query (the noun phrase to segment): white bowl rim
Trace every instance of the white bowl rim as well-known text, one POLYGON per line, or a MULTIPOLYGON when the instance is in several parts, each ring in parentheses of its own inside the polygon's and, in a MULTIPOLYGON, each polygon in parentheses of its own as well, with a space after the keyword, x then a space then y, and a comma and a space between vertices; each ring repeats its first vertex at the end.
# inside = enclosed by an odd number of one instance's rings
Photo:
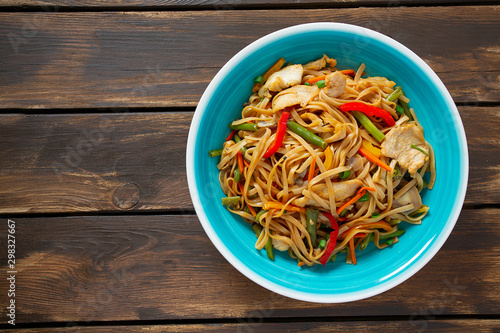
POLYGON ((319 303, 344 303, 368 298, 384 292, 402 283, 415 274, 432 259, 446 241, 458 220, 465 197, 468 179, 469 163, 466 137, 462 122, 455 104, 451 96, 445 86, 434 71, 419 57, 412 51, 402 44, 387 36, 367 28, 349 24, 332 22, 316 22, 296 25, 278 30, 262 37, 248 45, 231 58, 219 71, 212 80, 201 97, 192 120, 188 136, 186 155, 186 167, 188 186, 193 204, 197 215, 206 233, 214 245, 230 264, 252 281, 269 290, 284 296, 303 301, 319 303), (346 32, 363 35, 387 44, 404 54, 414 63, 422 69, 439 89, 449 108, 457 129, 457 135, 460 145, 461 167, 464 178, 459 187, 457 195, 457 201, 460 205, 455 206, 443 230, 427 252, 405 271, 393 278, 377 286, 366 289, 343 294, 316 294, 299 291, 285 287, 270 281, 257 274, 246 266, 242 261, 232 254, 214 231, 203 209, 197 189, 194 177, 194 156, 198 130, 204 113, 211 96, 221 81, 235 66, 249 55, 266 45, 280 39, 299 33, 313 32, 317 30, 326 30, 346 32))

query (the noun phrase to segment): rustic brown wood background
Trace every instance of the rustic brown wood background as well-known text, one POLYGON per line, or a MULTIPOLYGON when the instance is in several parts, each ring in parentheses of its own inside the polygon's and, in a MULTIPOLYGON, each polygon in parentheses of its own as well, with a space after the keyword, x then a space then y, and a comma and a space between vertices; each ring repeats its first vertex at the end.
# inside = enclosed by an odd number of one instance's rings
POLYGON ((3 0, 0 9, 0 330, 15 328, 7 323, 7 218, 16 221, 16 327, 25 332, 199 332, 370 331, 500 332, 500 6, 497 1, 364 0, 329 1, 323 0, 183 1, 3 0), (279 296, 256 285, 231 267, 210 242, 195 215, 187 188, 185 165, 185 148, 190 121, 200 96, 217 71, 240 49, 267 33, 292 25, 317 21, 343 22, 367 27, 393 37, 421 56, 441 78, 457 103, 467 134, 470 162, 470 176, 465 205, 453 233, 437 256, 416 275, 394 289, 363 301, 330 305, 301 302, 279 296))

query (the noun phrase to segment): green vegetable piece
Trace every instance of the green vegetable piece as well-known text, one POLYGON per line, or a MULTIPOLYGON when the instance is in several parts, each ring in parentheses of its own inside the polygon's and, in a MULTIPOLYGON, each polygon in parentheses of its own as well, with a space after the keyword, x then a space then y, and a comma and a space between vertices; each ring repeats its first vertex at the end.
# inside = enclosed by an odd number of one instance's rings
POLYGON ((361 251, 365 249, 368 245, 370 243, 371 235, 373 235, 373 233, 371 234, 366 236, 362 241, 359 247, 360 252, 361 251))
POLYGON ((348 209, 344 209, 339 215, 341 217, 343 217, 349 212, 348 209))
POLYGON ((261 210, 257 213, 255 217, 255 221, 260 223, 260 220, 264 213, 268 212, 268 210, 265 210, 263 209, 261 210))
POLYGON ((417 146, 413 144, 411 144, 411 146, 412 148, 417 150, 421 152, 427 156, 429 156, 427 152, 424 151, 424 150, 417 146))
POLYGON ((245 123, 237 125, 233 125, 231 124, 233 123, 229 124, 229 128, 233 130, 241 130, 252 131, 256 131, 258 130, 258 126, 254 123, 245 123))
POLYGON ((394 238, 389 240, 385 243, 388 245, 392 245, 393 241, 394 243, 394 238))
POLYGON ((381 142, 385 139, 385 136, 373 123, 364 113, 357 111, 352 111, 353 116, 354 116, 367 131, 380 143, 381 142))
POLYGON ((337 257, 337 253, 335 254, 330 257, 330 261, 333 262, 335 262, 337 257))
POLYGON ((369 200, 369 194, 367 193, 365 193, 362 197, 358 199, 358 202, 365 202, 369 200))
POLYGON ((268 237, 268 239, 266 243, 265 248, 267 255, 270 260, 274 261, 274 256, 272 244, 272 240, 271 237, 268 237))
POLYGON ((239 196, 235 196, 233 197, 223 197, 222 200, 222 204, 225 205, 230 205, 239 203, 241 197, 239 196))
POLYGON ((263 79, 263 76, 258 76, 256 77, 255 77, 253 82, 258 84, 262 83, 263 79))
POLYGON ((287 128, 291 130, 293 132, 297 134, 306 140, 306 141, 319 147, 322 149, 326 149, 327 145, 326 141, 325 141, 320 137, 305 128, 297 123, 292 121, 288 121, 287 124, 287 128))
POLYGON ((380 213, 376 212, 373 212, 371 215, 372 219, 373 218, 380 216, 380 213))
POLYGON ((397 87, 391 94, 386 97, 386 100, 392 102, 399 98, 402 94, 403 96, 403 92, 401 88, 402 87, 397 87))
POLYGON ((379 239, 382 240, 388 239, 392 239, 396 237, 399 237, 405 234, 406 230, 405 229, 401 229, 386 235, 380 235, 379 239))
POLYGON ((350 176, 350 170, 345 170, 347 171, 342 171, 344 172, 340 173, 339 177, 342 179, 348 179, 350 176))
POLYGON ((319 210, 310 208, 306 208, 306 228, 310 236, 312 245, 314 247, 312 248, 317 247, 317 236, 316 229, 317 219, 319 214, 319 210))
POLYGON ((404 109, 399 105, 397 105, 395 109, 397 113, 401 115, 404 114, 404 109))
POLYGON ((325 80, 319 80, 321 81, 317 81, 316 84, 318 88, 322 88, 325 87, 326 83, 325 84, 325 80))
POLYGON ((209 156, 212 157, 221 156, 223 152, 223 149, 218 149, 214 150, 210 150, 209 152, 209 156))
POLYGON ((310 83, 306 82, 305 81, 304 85, 308 86, 312 85, 310 83))
POLYGON ((321 239, 318 246, 320 249, 324 249, 326 245, 326 241, 325 239, 321 239))
POLYGON ((237 165, 234 171, 234 175, 233 177, 235 182, 238 183, 240 182, 241 173, 238 166, 237 165))
POLYGON ((259 237, 259 236, 263 229, 262 226, 256 223, 253 223, 251 226, 252 229, 257 237, 259 237))

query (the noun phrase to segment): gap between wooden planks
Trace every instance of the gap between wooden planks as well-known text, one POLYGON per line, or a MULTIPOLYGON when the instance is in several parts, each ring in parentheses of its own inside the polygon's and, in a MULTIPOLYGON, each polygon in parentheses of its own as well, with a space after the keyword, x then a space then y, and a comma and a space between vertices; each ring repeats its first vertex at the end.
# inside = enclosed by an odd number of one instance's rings
MULTIPOLYGON (((152 320, 273 317, 278 318, 394 316, 469 315, 497 315, 500 303, 498 276, 500 272, 500 226, 497 222, 500 209, 463 210, 451 235, 438 254, 419 272, 402 284, 380 295, 356 302, 328 305, 296 301, 275 294, 253 283, 236 270, 224 259, 210 242, 195 215, 148 215, 23 218, 13 218, 16 223, 16 284, 19 288, 16 293, 16 323, 119 321, 152 320)), ((408 232, 400 241, 411 241, 411 228, 422 228, 426 226, 407 226, 408 232)), ((7 290, 7 279, 1 279, 0 290, 7 290)), ((0 317, 6 318, 6 307, 1 307, 0 317)), ((4 228, 0 234, 1 239, 6 239, 4 228)), ((376 247, 367 250, 379 251, 376 247)))
MULTIPOLYGON (((156 113, 36 115, 0 115, 0 130, 3 138, 0 143, 0 214, 114 212, 130 210, 138 211, 173 210, 193 210, 188 190, 185 166, 185 151, 190 122, 193 114, 189 112, 160 112, 156 113)), ((500 204, 500 162, 498 132, 500 125, 500 107, 459 107, 467 135, 470 161, 470 173, 466 205, 500 204)))
POLYGON ((302 23, 326 21, 348 23, 370 28, 392 37, 411 49, 433 68, 445 83, 456 102, 499 102, 500 88, 498 81, 500 70, 499 45, 493 36, 500 35, 499 6, 449 6, 445 7, 413 7, 277 10, 136 12, 114 12, 0 13, 0 35, 9 37, 0 40, 0 52, 2 59, 0 66, 0 108, 20 108, 27 109, 122 107, 164 107, 195 106, 209 82, 223 65, 236 53, 256 39, 279 29, 302 23))

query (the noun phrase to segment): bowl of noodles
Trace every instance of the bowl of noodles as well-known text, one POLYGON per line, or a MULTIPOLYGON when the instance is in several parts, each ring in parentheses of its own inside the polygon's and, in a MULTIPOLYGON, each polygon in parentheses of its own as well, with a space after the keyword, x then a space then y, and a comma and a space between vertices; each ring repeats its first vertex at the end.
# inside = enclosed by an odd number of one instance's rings
POLYGON ((195 112, 189 133, 186 158, 189 190, 198 217, 209 238, 224 257, 243 274, 256 283, 279 294, 300 300, 324 303, 350 302, 379 294, 407 280, 427 263, 439 250, 453 229, 462 207, 468 178, 468 154, 464 129, 452 98, 436 74, 412 51, 385 35, 357 26, 335 23, 312 23, 287 28, 264 36, 243 49, 224 65, 206 89, 195 112))

